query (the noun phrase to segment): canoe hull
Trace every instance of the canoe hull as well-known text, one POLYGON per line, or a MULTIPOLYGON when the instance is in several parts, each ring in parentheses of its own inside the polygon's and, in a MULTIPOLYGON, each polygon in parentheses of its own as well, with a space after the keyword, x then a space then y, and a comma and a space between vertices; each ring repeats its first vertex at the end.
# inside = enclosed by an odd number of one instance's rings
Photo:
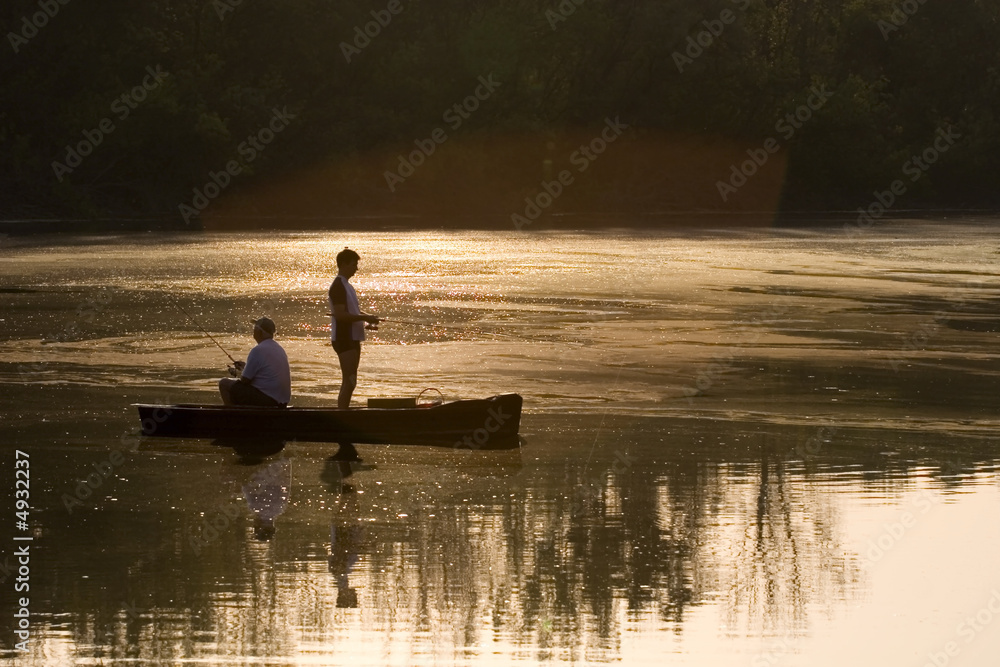
POLYGON ((292 440, 376 444, 425 444, 473 449, 508 449, 517 447, 522 400, 518 394, 505 394, 483 399, 454 401, 435 406, 411 408, 271 408, 211 405, 163 405, 137 404, 143 435, 159 437, 292 440))

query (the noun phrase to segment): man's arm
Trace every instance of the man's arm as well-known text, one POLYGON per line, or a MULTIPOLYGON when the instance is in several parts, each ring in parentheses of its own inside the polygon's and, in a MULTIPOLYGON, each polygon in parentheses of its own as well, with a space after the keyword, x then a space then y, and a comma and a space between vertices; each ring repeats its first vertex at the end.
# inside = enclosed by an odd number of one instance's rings
POLYGON ((378 318, 362 311, 357 315, 350 313, 347 309, 347 295, 342 281, 338 278, 332 283, 328 293, 329 300, 333 311, 332 314, 336 321, 341 323, 350 324, 359 321, 363 321, 374 324, 378 324, 378 318))
POLYGON ((259 355, 254 353, 257 351, 255 347, 248 353, 247 360, 241 372, 239 380, 244 383, 251 384, 252 380, 258 372, 260 364, 259 355))
POLYGON ((363 321, 374 324, 378 323, 379 317, 363 312, 358 315, 349 313, 345 304, 333 303, 333 317, 339 322, 351 323, 359 321, 363 321))

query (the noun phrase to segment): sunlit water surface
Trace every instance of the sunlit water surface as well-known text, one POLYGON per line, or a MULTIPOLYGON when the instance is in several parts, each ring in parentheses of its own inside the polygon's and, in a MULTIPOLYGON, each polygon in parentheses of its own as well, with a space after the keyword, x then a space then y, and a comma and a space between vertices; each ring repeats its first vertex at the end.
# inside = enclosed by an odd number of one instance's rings
POLYGON ((842 229, 512 234, 463 232, 170 235, 4 240, 0 247, 0 378, 3 390, 0 645, 9 664, 407 665, 426 664, 595 663, 764 666, 920 665, 994 666, 1000 653, 1000 498, 998 427, 1000 275, 994 225, 901 223, 846 235, 842 229), (340 375, 329 342, 326 291, 335 272, 334 255, 347 244, 363 254, 355 284, 365 309, 389 318, 365 345, 357 403, 374 396, 410 396, 433 386, 452 399, 518 391, 526 399, 520 452, 361 445, 363 464, 335 464, 329 444, 291 443, 279 452, 254 459, 201 440, 136 439, 135 402, 218 402, 215 383, 229 361, 198 326, 238 359, 251 348, 250 320, 269 314, 292 361, 294 405, 334 403, 340 375), (30 455, 30 527, 24 532, 15 525, 15 449, 30 455), (18 594, 14 536, 31 536, 30 592, 18 594), (21 595, 30 596, 27 653, 15 651, 21 595))

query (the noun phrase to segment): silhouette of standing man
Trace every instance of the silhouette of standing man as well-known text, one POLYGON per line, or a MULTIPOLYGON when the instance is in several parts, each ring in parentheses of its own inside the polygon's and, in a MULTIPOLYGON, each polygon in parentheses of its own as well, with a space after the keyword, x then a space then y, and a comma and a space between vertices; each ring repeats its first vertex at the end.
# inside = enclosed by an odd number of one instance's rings
POLYGON ((338 408, 348 408, 356 385, 361 351, 361 341, 365 340, 364 322, 377 325, 380 320, 377 316, 361 311, 355 290, 348 281, 357 271, 360 256, 353 250, 346 248, 336 256, 338 273, 328 292, 332 315, 331 324, 331 339, 334 350, 337 352, 342 372, 342 383, 338 398, 338 408))

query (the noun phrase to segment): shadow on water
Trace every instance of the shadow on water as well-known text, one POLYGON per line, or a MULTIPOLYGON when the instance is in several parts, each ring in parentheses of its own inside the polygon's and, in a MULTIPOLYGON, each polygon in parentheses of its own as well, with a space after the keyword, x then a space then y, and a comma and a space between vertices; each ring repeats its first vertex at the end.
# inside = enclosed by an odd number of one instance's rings
POLYGON ((212 446, 232 449, 236 455, 238 464, 248 466, 260 465, 266 458, 282 452, 286 445, 286 441, 264 438, 260 439, 242 438, 221 438, 210 441, 212 446))
POLYGON ((352 461, 356 461, 360 462, 362 460, 360 455, 353 443, 345 441, 338 443, 338 450, 329 458, 334 461, 343 461, 347 462, 352 461))

